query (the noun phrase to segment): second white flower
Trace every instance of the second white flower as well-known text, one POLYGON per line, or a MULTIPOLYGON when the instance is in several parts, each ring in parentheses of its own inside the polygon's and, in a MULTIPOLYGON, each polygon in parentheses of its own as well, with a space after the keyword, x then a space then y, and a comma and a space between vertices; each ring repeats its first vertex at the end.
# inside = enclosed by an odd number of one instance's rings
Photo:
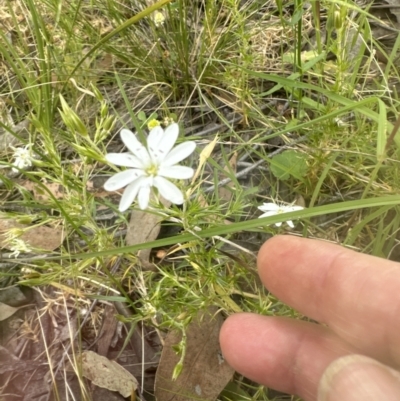
MULTIPOLYGON (((258 209, 265 213, 259 216, 259 218, 267 217, 276 215, 285 214, 285 213, 304 209, 303 207, 295 205, 288 205, 272 203, 263 203, 263 205, 259 206, 258 209)), ((281 226, 283 221, 287 221, 286 222, 291 228, 295 228, 294 227, 293 221, 285 219, 283 215, 282 218, 282 222, 278 222, 274 224, 278 227, 280 227, 281 226)))

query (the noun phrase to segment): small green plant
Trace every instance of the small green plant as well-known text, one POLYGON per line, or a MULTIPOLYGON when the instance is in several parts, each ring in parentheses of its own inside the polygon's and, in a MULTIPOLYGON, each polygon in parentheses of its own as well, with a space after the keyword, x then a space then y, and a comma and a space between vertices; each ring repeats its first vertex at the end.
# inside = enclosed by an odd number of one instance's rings
POLYGON ((308 170, 306 156, 305 154, 294 150, 286 150, 280 154, 275 156, 271 159, 271 170, 277 179, 285 181, 292 177, 299 180, 303 180, 306 175, 308 170))

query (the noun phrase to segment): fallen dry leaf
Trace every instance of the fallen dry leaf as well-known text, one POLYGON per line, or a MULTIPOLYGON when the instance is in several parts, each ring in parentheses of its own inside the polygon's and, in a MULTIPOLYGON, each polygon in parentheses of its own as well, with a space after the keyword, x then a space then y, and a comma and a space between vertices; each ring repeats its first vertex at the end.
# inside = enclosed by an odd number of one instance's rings
POLYGON ((18 310, 27 306, 30 306, 28 305, 23 305, 18 307, 14 307, 0 302, 0 321, 6 320, 8 318, 18 311, 18 310))
POLYGON ((217 308, 213 306, 206 311, 201 311, 194 320, 190 323, 186 332, 187 337, 186 352, 182 372, 176 380, 172 381, 172 373, 180 357, 174 350, 173 346, 179 343, 182 337, 181 333, 173 332, 167 335, 156 376, 155 393, 157 401, 186 401, 192 399, 214 401, 225 387, 232 377, 234 371, 224 360, 221 353, 219 343, 219 332, 224 319, 219 315, 215 315, 217 308))
POLYGON ((64 240, 65 236, 64 230, 62 226, 55 227, 43 226, 39 226, 30 228, 25 225, 18 223, 14 219, 4 218, 4 216, 0 215, 0 248, 8 248, 7 232, 12 229, 17 229, 26 230, 22 235, 18 237, 31 247, 41 249, 47 251, 52 251, 60 246, 64 240))
POLYGON ((135 377, 124 368, 116 362, 112 361, 105 357, 99 355, 92 351, 85 351, 81 354, 82 372, 83 376, 99 387, 107 389, 111 391, 117 391, 125 398, 131 396, 138 387, 138 383, 135 377))

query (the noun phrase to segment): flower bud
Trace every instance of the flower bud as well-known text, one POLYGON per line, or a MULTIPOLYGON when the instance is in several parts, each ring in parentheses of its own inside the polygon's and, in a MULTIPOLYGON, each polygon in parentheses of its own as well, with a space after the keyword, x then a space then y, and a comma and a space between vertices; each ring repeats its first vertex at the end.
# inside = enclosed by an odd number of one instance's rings
POLYGON ((86 137, 88 134, 87 130, 84 124, 80 118, 69 106, 66 102, 64 98, 60 95, 60 99, 62 110, 60 110, 60 114, 64 122, 67 127, 74 131, 76 131, 81 135, 86 137))
POLYGON ((340 11, 339 10, 335 10, 334 12, 333 19, 334 23, 334 27, 338 30, 342 28, 343 26, 343 19, 340 11))
POLYGON ((178 378, 181 373, 183 368, 183 364, 182 361, 179 361, 175 366, 173 371, 172 380, 176 380, 178 378))

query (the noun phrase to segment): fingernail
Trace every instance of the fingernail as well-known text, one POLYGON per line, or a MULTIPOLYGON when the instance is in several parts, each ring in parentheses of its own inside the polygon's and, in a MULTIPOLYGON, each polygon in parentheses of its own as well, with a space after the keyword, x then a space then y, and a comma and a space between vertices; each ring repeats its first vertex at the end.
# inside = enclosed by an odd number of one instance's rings
POLYGON ((331 363, 325 371, 320 381, 318 391, 318 401, 375 401, 379 400, 392 401, 396 401, 400 400, 400 373, 393 369, 365 356, 357 355, 350 355, 338 359, 331 363))

